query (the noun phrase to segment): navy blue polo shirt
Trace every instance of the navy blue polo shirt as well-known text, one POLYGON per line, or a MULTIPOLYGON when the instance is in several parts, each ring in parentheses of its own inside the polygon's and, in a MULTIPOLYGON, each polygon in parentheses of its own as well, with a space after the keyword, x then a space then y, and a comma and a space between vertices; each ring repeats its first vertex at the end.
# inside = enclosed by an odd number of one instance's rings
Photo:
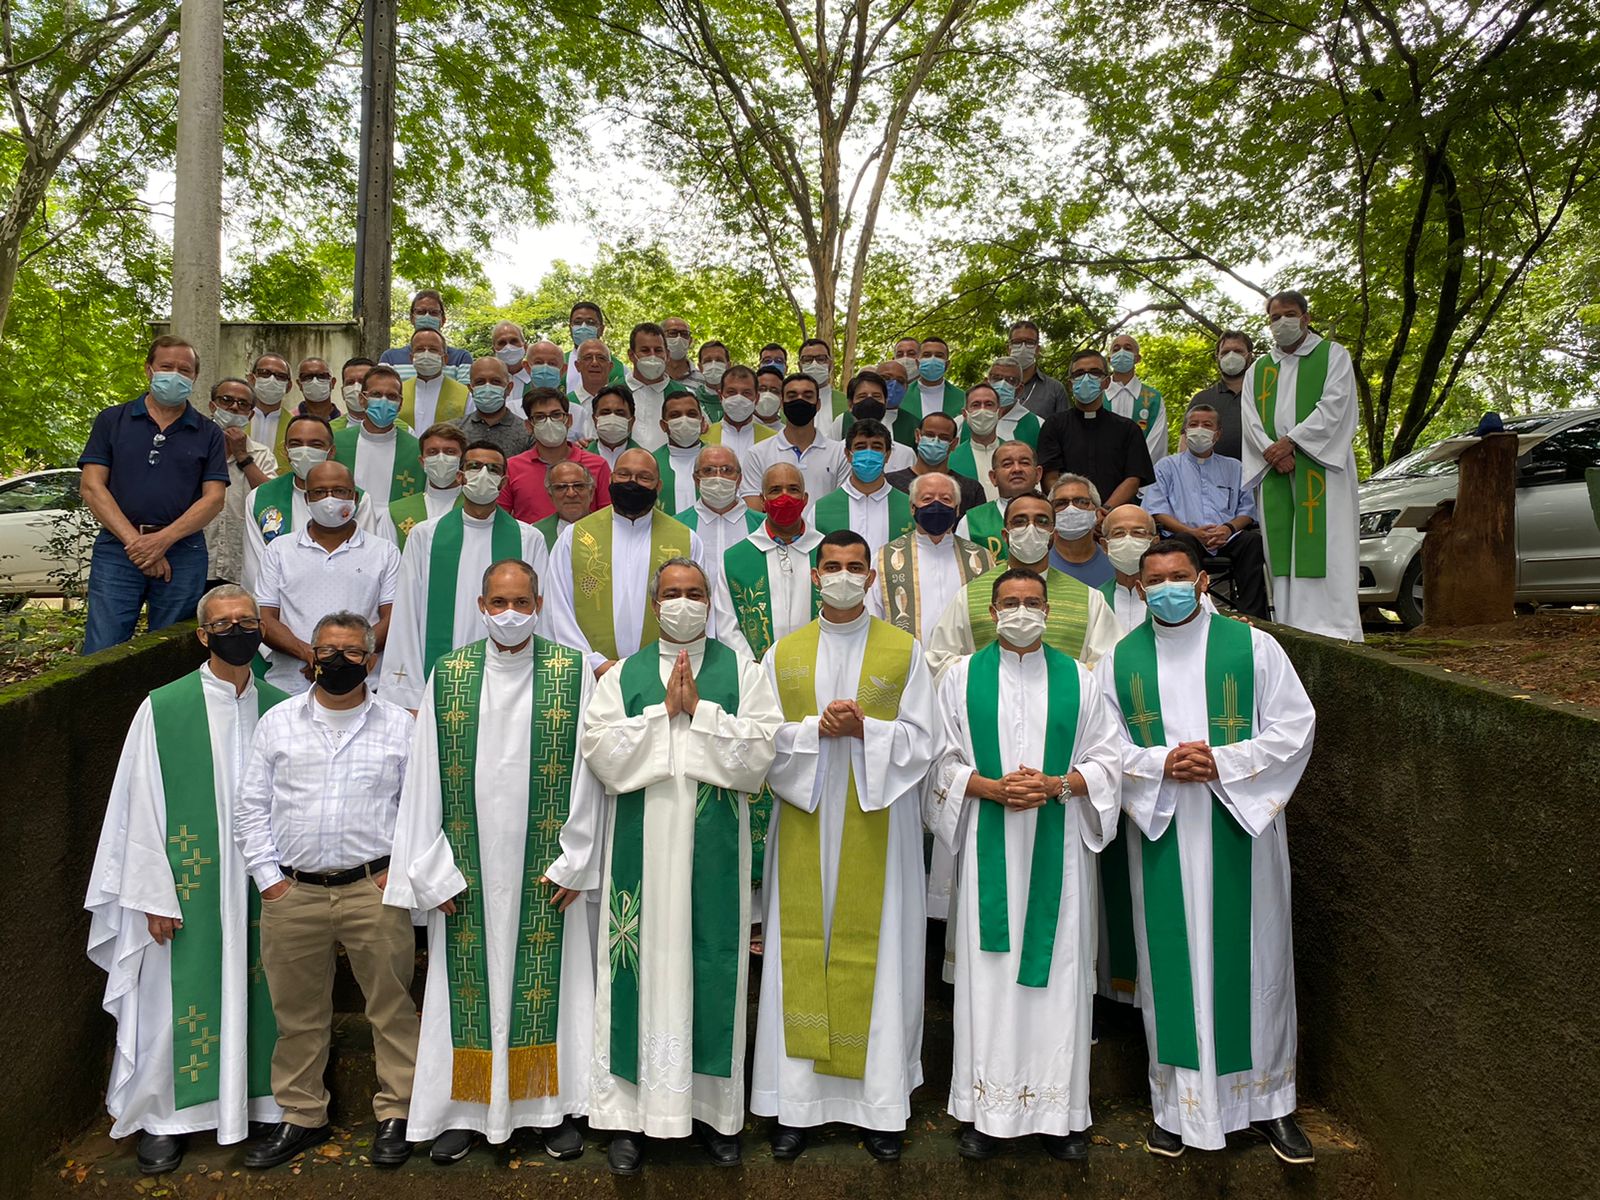
POLYGON ((180 417, 162 431, 147 410, 145 396, 99 412, 78 464, 103 466, 109 469, 109 490, 127 520, 133 525, 164 526, 177 520, 201 497, 203 484, 210 481, 229 482, 224 436, 219 426, 189 403, 180 417), (159 433, 164 439, 158 448, 155 439, 159 433), (154 464, 149 459, 158 450, 154 464))

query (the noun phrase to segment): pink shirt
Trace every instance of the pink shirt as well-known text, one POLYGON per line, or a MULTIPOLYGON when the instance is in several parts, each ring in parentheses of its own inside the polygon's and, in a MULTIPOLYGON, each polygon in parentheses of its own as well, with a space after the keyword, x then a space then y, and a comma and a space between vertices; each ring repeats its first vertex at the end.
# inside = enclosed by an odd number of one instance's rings
MULTIPOLYGON (((540 448, 536 447, 511 458, 507 466, 507 482, 500 495, 498 503, 520 521, 534 523, 555 513, 554 504, 546 488, 546 478, 549 466, 539 455, 540 448)), ((574 443, 568 443, 568 461, 575 462, 590 472, 596 484, 591 511, 596 511, 610 504, 609 486, 611 469, 603 458, 582 448, 574 443)))

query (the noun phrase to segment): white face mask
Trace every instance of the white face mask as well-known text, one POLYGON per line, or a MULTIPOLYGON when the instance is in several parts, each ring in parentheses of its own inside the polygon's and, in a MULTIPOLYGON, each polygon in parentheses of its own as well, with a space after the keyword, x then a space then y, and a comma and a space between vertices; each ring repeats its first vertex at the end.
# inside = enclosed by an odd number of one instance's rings
POLYGON ((1016 360, 1020 368, 1025 372, 1035 364, 1037 359, 1037 347, 1030 343, 1022 343, 1012 342, 1009 347, 1010 356, 1016 360))
POLYGON ((1269 326, 1271 334, 1276 344, 1281 348, 1287 348, 1299 340, 1303 333, 1303 321, 1298 315, 1286 314, 1271 321, 1269 326))
POLYGON ((1188 448, 1193 452, 1200 455, 1205 455, 1214 448, 1217 436, 1215 432, 1206 427, 1194 427, 1186 430, 1185 438, 1188 448))
POLYGON ((1000 415, 997 410, 983 409, 969 411, 966 416, 966 424, 976 436, 987 437, 994 432, 999 423, 1000 415))
POLYGON ((356 504, 354 500, 332 497, 325 497, 308 503, 308 509, 312 519, 315 523, 329 529, 337 529, 348 523, 354 514, 356 504))
POLYGON ((719 476, 709 476, 700 481, 700 496, 706 505, 719 512, 724 511, 734 503, 737 495, 738 481, 719 476))
POLYGON ((748 396, 736 393, 723 398, 723 409, 725 417, 735 423, 742 424, 750 419, 757 410, 756 402, 748 396))
POLYGON ((615 446, 625 441, 629 436, 631 423, 628 417, 618 414, 605 414, 595 418, 594 422, 599 439, 605 444, 615 446))
POLYGON ((1137 575, 1141 557, 1151 544, 1151 538, 1135 535, 1119 535, 1108 539, 1106 546, 1106 552, 1114 568, 1123 575, 1137 575))
POLYGON ((904 370, 908 380, 916 381, 919 377, 919 357, 914 355, 898 356, 894 359, 904 370))
POLYGON ((654 382, 660 380, 665 373, 666 369, 665 360, 658 356, 640 356, 635 363, 635 371, 638 377, 647 382, 654 382))
POLYGON ((682 361, 686 359, 690 344, 690 338, 686 336, 675 336, 668 336, 665 340, 668 355, 674 361, 682 361))
POLYGON ((287 381, 271 377, 256 380, 253 384, 253 393, 257 400, 263 404, 272 405, 281 403, 288 389, 287 381))
POLYGON ((469 502, 482 505, 490 503, 497 499, 505 477, 484 466, 475 466, 467 470, 462 488, 463 494, 469 502))
POLYGON ((218 408, 213 413, 213 418, 217 425, 224 429, 242 428, 249 423, 250 417, 246 414, 236 413, 226 409, 218 408))
POLYGON ((1009 530, 1008 557, 1016 562, 1030 564, 1037 563, 1047 555, 1051 541, 1051 533, 1032 524, 1022 528, 1009 530))
POLYGON ((443 356, 435 352, 419 352, 412 355, 412 362, 420 379, 429 380, 440 376, 443 365, 443 356))
POLYGON ((567 439, 569 428, 567 422, 553 417, 545 417, 534 422, 532 431, 535 438, 540 444, 548 448, 560 447, 567 439))
POLYGON ((764 420, 770 421, 777 417, 782 405, 781 396, 778 392, 764 390, 759 393, 759 398, 755 407, 755 413, 764 420))
POLYGON ((665 599, 659 604, 658 623, 663 634, 672 642, 692 642, 704 636, 708 617, 708 607, 705 602, 684 597, 665 599))
POLYGON ((831 365, 826 362, 812 362, 803 364, 800 370, 815 381, 819 388, 826 386, 831 378, 831 365))
POLYGON ((358 383, 353 383, 342 386, 342 400, 347 413, 358 417, 364 415, 365 409, 362 396, 362 385, 358 383))
POLYGON ((1070 506, 1056 514, 1055 527, 1058 535, 1069 541, 1078 539, 1092 532, 1098 519, 1095 510, 1085 510, 1070 506))
POLYGON ((841 570, 820 575, 819 589, 823 602, 836 609, 847 611, 863 603, 867 587, 867 575, 841 570))
POLYGON ((1247 362, 1247 356, 1244 352, 1236 350, 1230 350, 1219 355, 1219 367, 1223 375, 1230 378, 1236 377, 1244 372, 1247 362))
POLYGON ((431 485, 438 488, 447 488, 455 485, 460 465, 460 456, 454 454, 436 453, 425 457, 423 464, 423 469, 431 485))
POLYGON ((287 449, 286 454, 294 474, 303 482, 312 468, 328 459, 328 451, 317 447, 292 447, 287 449))
POLYGON ((516 646, 528 640, 534 633, 538 617, 536 612, 524 613, 511 607, 501 612, 493 614, 482 612, 483 621, 492 640, 504 647, 516 646))
POLYGON ((1001 639, 1011 645, 1024 648, 1030 647, 1040 639, 1046 626, 1047 616, 1043 610, 1019 606, 999 611, 995 619, 997 633, 1001 639))
POLYGON ((715 388, 719 387, 729 365, 717 360, 703 365, 700 369, 702 377, 708 386, 715 388))
POLYGON ((301 391, 306 401, 312 403, 320 403, 328 400, 331 395, 332 386, 330 381, 319 379, 308 379, 301 383, 301 391))
POLYGON ((700 439, 702 432, 702 423, 699 417, 684 416, 673 418, 667 422, 669 440, 678 448, 687 448, 696 444, 700 439))
POLYGON ((508 344, 496 350, 495 355, 509 370, 514 369, 522 364, 526 356, 526 350, 524 346, 516 344, 508 344))

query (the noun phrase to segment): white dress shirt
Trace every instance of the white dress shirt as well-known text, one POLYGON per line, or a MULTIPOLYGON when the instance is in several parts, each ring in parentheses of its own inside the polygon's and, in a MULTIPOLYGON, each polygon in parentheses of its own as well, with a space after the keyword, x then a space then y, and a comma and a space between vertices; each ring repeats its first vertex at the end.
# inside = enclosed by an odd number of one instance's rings
POLYGON ((435 422, 443 380, 449 371, 448 365, 443 373, 432 380, 424 380, 417 376, 414 382, 415 390, 414 415, 415 419, 414 432, 419 436, 435 422))
POLYGON ((234 806, 234 836, 258 889, 265 890, 284 878, 283 866, 316 872, 340 871, 364 865, 390 853, 399 799, 414 731, 414 722, 406 711, 369 693, 346 729, 338 729, 340 713, 326 714, 313 691, 277 706, 261 718, 234 806))
POLYGON ((834 490, 849 472, 843 444, 818 432, 812 444, 804 449, 794 446, 789 440, 786 431, 760 442, 749 452, 740 489, 741 496, 760 495, 762 475, 774 463, 786 463, 797 466, 805 479, 808 495, 812 502, 834 490))
POLYGON ((285 403, 280 402, 279 406, 269 411, 263 411, 258 407, 252 412, 248 435, 250 439, 270 447, 276 447, 278 441, 279 425, 285 411, 285 403))

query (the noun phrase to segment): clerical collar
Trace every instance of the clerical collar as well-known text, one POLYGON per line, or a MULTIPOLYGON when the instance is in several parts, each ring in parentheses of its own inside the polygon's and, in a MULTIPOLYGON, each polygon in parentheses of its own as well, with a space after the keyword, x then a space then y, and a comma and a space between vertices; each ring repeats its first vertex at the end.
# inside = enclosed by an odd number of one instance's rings
POLYGON ((535 639, 530 636, 527 641, 520 649, 511 650, 489 638, 495 652, 487 656, 488 663, 492 665, 498 663, 509 665, 519 664, 531 659, 535 639))
POLYGON ((383 429, 375 433, 370 431, 364 423, 358 427, 360 435, 363 439, 378 442, 392 440, 396 435, 398 428, 398 424, 391 424, 387 429, 383 429))
POLYGON ((1208 627, 1210 613, 1202 607, 1187 621, 1178 625, 1169 625, 1153 618, 1152 623, 1156 637, 1162 640, 1174 642, 1186 641, 1202 635, 1208 627))
POLYGON ((870 615, 864 607, 862 613, 852 620, 841 622, 835 622, 831 620, 824 614, 819 616, 820 625, 823 632, 831 634, 846 634, 855 632, 863 628, 870 619, 870 615))
POLYGON ((687 651, 692 658, 703 654, 707 639, 703 636, 692 641, 686 642, 672 642, 664 637, 658 640, 661 658, 675 657, 681 651, 687 651))

